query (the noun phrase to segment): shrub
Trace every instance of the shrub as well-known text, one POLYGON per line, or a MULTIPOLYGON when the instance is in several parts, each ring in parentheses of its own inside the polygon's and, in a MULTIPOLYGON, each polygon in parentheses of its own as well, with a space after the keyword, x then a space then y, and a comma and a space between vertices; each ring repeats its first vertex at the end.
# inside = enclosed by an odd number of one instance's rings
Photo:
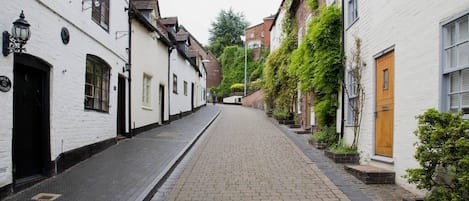
POLYGON ((329 151, 338 154, 348 154, 357 153, 357 149, 349 146, 347 146, 342 140, 337 143, 333 145, 328 148, 329 151))
POLYGON ((230 86, 230 88, 231 92, 243 92, 244 90, 244 84, 242 83, 236 83, 230 86))
POLYGON ((337 143, 338 139, 339 139, 335 129, 337 129, 334 127, 326 127, 322 129, 321 130, 321 131, 314 133, 311 138, 312 139, 318 142, 322 142, 326 143, 328 147, 336 143, 337 143))
POLYGON ((287 119, 289 115, 288 112, 275 110, 274 112, 273 110, 273 115, 275 119, 283 120, 287 119))
POLYGON ((406 177, 410 183, 415 183, 419 189, 425 189, 429 191, 425 200, 449 200, 456 201, 469 200, 469 121, 462 118, 462 114, 455 114, 448 112, 439 112, 434 109, 429 109, 422 115, 417 116, 418 122, 418 129, 414 132, 419 140, 416 144, 417 148, 415 156, 421 167, 413 169, 408 169, 406 177))

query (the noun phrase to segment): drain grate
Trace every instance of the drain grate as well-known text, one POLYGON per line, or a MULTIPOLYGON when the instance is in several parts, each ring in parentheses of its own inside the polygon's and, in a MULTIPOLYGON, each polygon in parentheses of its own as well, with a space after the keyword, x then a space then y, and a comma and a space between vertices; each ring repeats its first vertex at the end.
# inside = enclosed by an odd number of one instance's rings
POLYGON ((40 193, 31 198, 32 200, 37 201, 53 201, 60 197, 62 195, 58 194, 44 193, 40 193))

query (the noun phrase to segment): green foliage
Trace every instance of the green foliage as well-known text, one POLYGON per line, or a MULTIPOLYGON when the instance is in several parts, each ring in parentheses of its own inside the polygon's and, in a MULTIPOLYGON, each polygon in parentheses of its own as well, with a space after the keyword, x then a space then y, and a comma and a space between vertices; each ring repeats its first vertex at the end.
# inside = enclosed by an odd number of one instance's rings
POLYGON ((337 143, 338 141, 338 136, 336 132, 335 127, 326 127, 319 131, 313 134, 311 138, 316 141, 319 142, 323 142, 327 144, 327 146, 330 146, 337 143))
POLYGON ((435 200, 447 200, 456 201, 469 200, 469 121, 462 118, 462 114, 455 114, 448 112, 441 113, 434 109, 429 109, 422 115, 417 116, 418 122, 418 127, 415 133, 419 139, 415 157, 420 164, 421 168, 408 169, 406 177, 410 183, 415 183, 419 189, 425 189, 429 191, 425 200, 437 201, 435 200))
POLYGON ((212 26, 209 31, 210 35, 209 42, 209 49, 212 53, 218 57, 223 53, 225 47, 235 45, 242 46, 243 43, 240 36, 244 35, 244 31, 248 26, 249 24, 246 20, 244 14, 240 13, 235 13, 231 8, 228 10, 221 10, 216 19, 211 25, 212 26))
MULTIPOLYGON (((283 32, 284 38, 278 49, 274 51, 268 56, 264 70, 264 88, 266 92, 265 101, 269 106, 280 110, 291 111, 296 97, 297 83, 298 81, 295 74, 291 74, 287 71, 290 64, 290 58, 292 53, 297 47, 297 23, 294 15, 289 12, 288 11, 283 22, 283 32)), ((291 5, 291 0, 286 3, 286 5, 291 5)))
POLYGON ((320 11, 320 15, 310 22, 308 31, 300 47, 293 52, 290 65, 288 70, 290 74, 295 75, 301 84, 300 88, 302 91, 315 93, 315 112, 320 126, 335 126, 336 113, 338 102, 338 95, 342 78, 341 45, 340 36, 341 38, 341 25, 340 8, 333 6, 323 7, 320 11))
POLYGON ((310 10, 310 11, 314 12, 318 7, 318 0, 308 0, 307 3, 308 7, 310 10))
POLYGON ((236 83, 230 86, 231 92, 243 92, 244 90, 244 84, 242 83, 236 83))
POLYGON ((274 110, 273 113, 273 117, 276 119, 280 120, 284 120, 288 118, 289 117, 289 113, 284 111, 276 110, 274 110))
MULTIPOLYGON (((238 83, 244 83, 244 72, 245 52, 244 47, 236 46, 229 46, 224 49, 223 53, 220 57, 220 61, 222 68, 223 75, 222 80, 217 95, 220 97, 224 97, 229 96, 232 91, 231 88, 232 85, 238 83)), ((262 71, 264 65, 259 61, 253 61, 253 51, 249 49, 247 52, 247 70, 248 82, 253 79, 249 77, 255 70, 262 71)), ((244 87, 242 91, 240 92, 244 91, 244 87)))
POLYGON ((329 151, 333 153, 340 154, 351 154, 358 153, 357 150, 357 148, 351 147, 347 145, 341 140, 334 144, 328 148, 329 151))

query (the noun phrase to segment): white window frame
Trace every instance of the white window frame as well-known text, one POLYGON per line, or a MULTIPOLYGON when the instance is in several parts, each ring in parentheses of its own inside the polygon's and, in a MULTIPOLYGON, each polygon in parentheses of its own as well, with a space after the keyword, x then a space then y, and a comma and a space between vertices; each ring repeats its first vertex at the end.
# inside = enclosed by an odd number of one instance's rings
POLYGON ((358 0, 348 0, 347 8, 348 14, 347 12, 348 20, 348 25, 349 27, 353 25, 356 20, 357 22, 358 18, 358 0))
POLYGON ((464 13, 464 14, 454 18, 446 23, 442 24, 441 53, 442 63, 441 61, 442 75, 442 90, 443 110, 447 111, 458 112, 464 111, 465 118, 469 118, 469 103, 463 106, 463 97, 466 96, 469 102, 469 88, 463 89, 463 85, 464 81, 469 82, 469 59, 469 37, 469 12, 464 13), (466 38, 460 39, 461 22, 465 20, 466 22, 466 38), (456 85, 453 85, 456 89, 452 90, 452 76, 457 76, 457 81, 456 85), (460 63, 460 56, 465 56, 466 63, 460 63), (459 52, 464 45, 467 48, 463 55, 459 52), (451 60, 453 50, 455 55, 454 54, 455 63, 453 64, 451 60), (454 25, 454 36, 449 31, 454 25), (452 98, 453 96, 456 104, 452 105, 452 98), (454 41, 450 41, 450 37, 454 37, 454 41), (464 71, 467 75, 463 73, 464 71))
POLYGON ((150 108, 152 105, 151 95, 152 87, 152 76, 149 75, 145 73, 143 73, 142 88, 142 106, 150 108))
POLYGON ((346 85, 347 85, 346 89, 348 90, 347 109, 346 124, 350 126, 353 126, 354 122, 353 121, 353 117, 354 113, 350 103, 357 100, 357 91, 356 93, 357 84, 356 80, 354 80, 352 76, 352 72, 350 71, 351 70, 347 71, 347 77, 346 81, 347 81, 346 85))

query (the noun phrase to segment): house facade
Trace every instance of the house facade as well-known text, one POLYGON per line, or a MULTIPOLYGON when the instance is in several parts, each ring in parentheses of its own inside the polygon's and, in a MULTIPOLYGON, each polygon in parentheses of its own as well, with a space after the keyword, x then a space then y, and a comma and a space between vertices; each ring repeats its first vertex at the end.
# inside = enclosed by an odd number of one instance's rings
POLYGON ((270 16, 263 19, 264 22, 247 28, 246 27, 245 32, 246 42, 247 48, 253 49, 254 59, 254 60, 258 60, 262 54, 262 50, 270 48, 270 33, 269 29, 272 25, 273 22, 275 18, 275 15, 271 16, 270 16))
POLYGON ((122 70, 127 61, 127 36, 116 37, 123 31, 128 30, 127 13, 123 10, 129 6, 123 1, 115 1, 104 0, 99 3, 92 1, 73 1, 31 0, 26 3, 22 1, 4 1, 2 10, 4 15, 0 20, 0 29, 10 32, 12 24, 23 10, 25 19, 30 25, 31 35, 25 46, 26 52, 9 54, 0 58, 0 75, 6 86, 0 93, 0 111, 4 112, 0 117, 0 192, 10 191, 62 171, 84 158, 89 157, 90 146, 100 149, 114 143, 118 132, 123 133, 128 132, 126 125, 126 102, 128 89, 127 74, 122 70))
POLYGON ((158 4, 156 0, 148 0, 144 1, 133 1, 135 9, 132 20, 132 43, 131 47, 132 52, 131 56, 132 66, 132 87, 131 94, 133 98, 131 102, 132 128, 136 133, 153 128, 169 121, 169 84, 168 80, 169 70, 169 55, 172 50, 173 46, 167 35, 166 28, 157 20, 160 19, 158 4))
MULTIPOLYGON (((346 75, 352 67, 351 59, 357 37, 361 42, 361 52, 363 63, 367 65, 363 70, 361 82, 364 88, 365 98, 361 131, 358 147, 362 164, 367 164, 395 171, 397 183, 410 190, 416 192, 415 186, 409 184, 402 176, 406 174, 405 169, 419 167, 414 157, 416 137, 413 133, 417 127, 416 115, 423 114, 428 108, 436 108, 442 111, 468 112, 469 100, 466 95, 467 89, 466 84, 469 79, 469 30, 468 26, 469 4, 468 0, 446 2, 440 1, 372 1, 350 0, 345 2, 345 49, 347 69, 346 75)), ((348 93, 352 95, 346 96, 345 107, 345 138, 350 144, 353 138, 353 125, 351 120, 353 113, 349 108, 349 103, 354 101, 356 97, 352 91, 348 93)), ((348 86, 353 86, 349 75, 345 77, 348 86)), ((338 131, 340 127, 340 120, 338 120, 338 131)))

